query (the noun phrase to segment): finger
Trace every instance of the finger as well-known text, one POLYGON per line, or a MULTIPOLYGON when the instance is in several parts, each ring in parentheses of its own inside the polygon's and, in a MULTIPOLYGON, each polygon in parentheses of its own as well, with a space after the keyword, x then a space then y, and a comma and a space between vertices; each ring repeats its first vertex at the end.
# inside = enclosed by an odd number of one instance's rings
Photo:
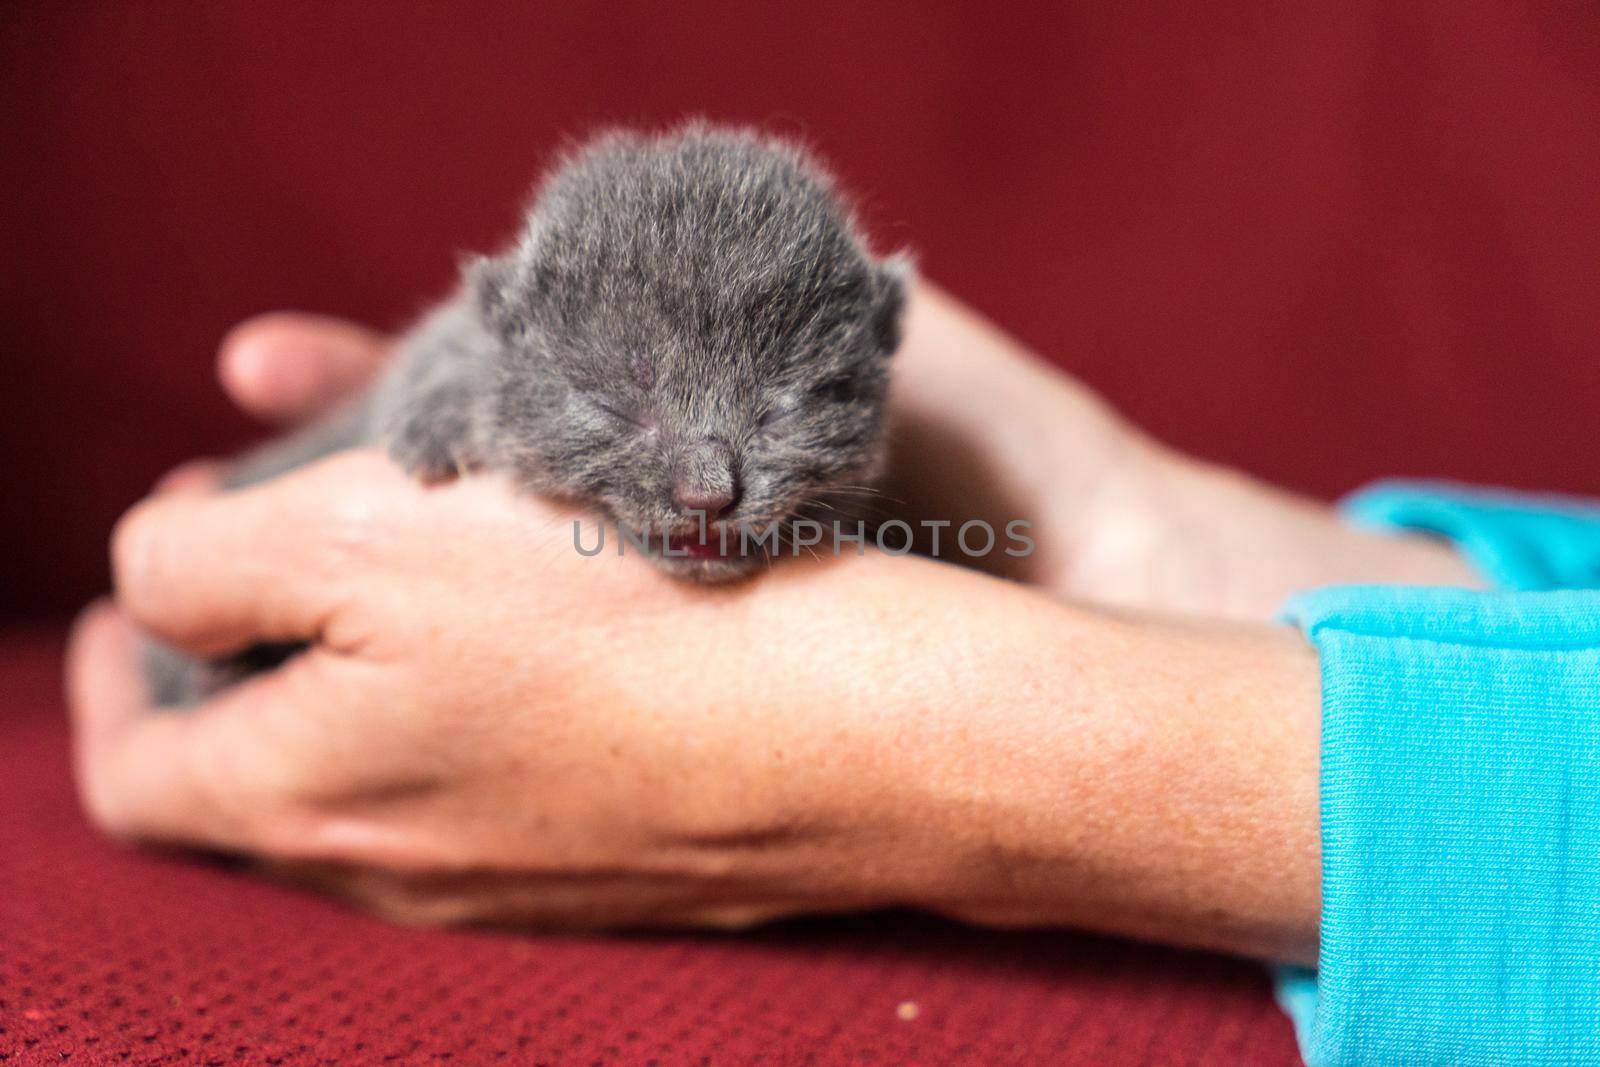
POLYGON ((80 797, 92 821, 107 832, 120 837, 159 837, 175 841, 198 835, 190 827, 212 808, 196 775, 192 754, 194 715, 152 713, 138 663, 138 639, 128 620, 107 602, 92 606, 81 616, 70 639, 67 660, 67 696, 73 727, 74 768, 80 797))
POLYGON ((85 763, 95 760, 126 721, 144 710, 146 695, 142 679, 126 666, 133 658, 133 642, 117 611, 107 598, 94 602, 77 617, 68 640, 66 658, 66 694, 74 731, 74 754, 80 787, 86 780, 85 763))
MULTIPOLYGON (((74 732, 74 766, 80 797, 93 823, 117 837, 238 850, 292 850, 297 840, 314 839, 309 816, 297 815, 281 769, 297 762, 285 755, 282 738, 296 736, 290 725, 306 703, 308 675, 321 684, 328 675, 292 665, 232 688, 201 707, 178 712, 151 710, 138 666, 139 639, 126 617, 104 602, 83 613, 69 643, 67 691, 74 732)), ((343 700, 336 685, 320 684, 315 696, 323 704, 343 700)))
POLYGON ((122 518, 112 537, 113 580, 118 602, 139 626, 192 654, 215 657, 261 641, 309 641, 323 636, 332 615, 363 576, 388 523, 385 514, 406 480, 378 454, 351 453, 250 488, 225 494, 180 493, 147 498, 122 518))
POLYGON ((200 459, 186 462, 170 470, 159 479, 151 491, 156 494, 205 491, 214 488, 219 484, 223 465, 218 460, 200 459))
POLYGON ((384 336, 347 320, 294 312, 276 312, 252 318, 234 328, 221 343, 217 369, 225 391, 246 412, 273 423, 299 423, 327 412, 362 389, 373 379, 387 355, 388 343, 384 336))

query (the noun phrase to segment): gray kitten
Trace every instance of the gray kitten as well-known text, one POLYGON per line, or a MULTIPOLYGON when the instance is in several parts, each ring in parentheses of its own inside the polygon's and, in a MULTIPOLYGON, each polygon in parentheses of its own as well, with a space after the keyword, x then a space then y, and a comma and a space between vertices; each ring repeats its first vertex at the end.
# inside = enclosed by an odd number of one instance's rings
MULTIPOLYGON (((861 486, 882 464, 887 359, 899 343, 906 265, 873 259, 829 176, 798 147, 757 134, 695 123, 666 135, 608 132, 566 158, 546 179, 514 248, 468 264, 462 289, 405 336, 391 365, 367 395, 331 420, 241 458, 225 480, 234 487, 255 483, 345 447, 382 442, 401 466, 427 482, 475 469, 502 469, 536 492, 593 506, 617 523, 649 536, 650 558, 678 576, 704 581, 738 579, 767 558, 718 526, 769 535, 771 527, 861 486)), ((187 703, 238 676, 282 660, 293 648, 258 648, 226 664, 203 667, 169 650, 152 647, 148 668, 158 703, 187 703)))

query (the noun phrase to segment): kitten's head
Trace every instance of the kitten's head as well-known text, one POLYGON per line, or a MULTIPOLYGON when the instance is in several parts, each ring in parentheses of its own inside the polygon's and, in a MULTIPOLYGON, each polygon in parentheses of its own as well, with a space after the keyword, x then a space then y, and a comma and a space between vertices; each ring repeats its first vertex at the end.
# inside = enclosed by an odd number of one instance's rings
POLYGON ((860 486, 881 462, 888 357, 899 343, 904 264, 873 260, 827 176, 796 148, 756 136, 695 125, 666 136, 609 134, 572 157, 545 183, 518 248, 476 265, 472 280, 485 322, 503 344, 497 434, 517 471, 539 491, 597 504, 620 524, 656 534, 689 559, 657 558, 679 573, 707 580, 735 577, 761 562, 760 554, 739 554, 740 537, 730 532, 724 556, 716 524, 760 532, 837 491, 860 486), (703 546, 699 513, 711 524, 703 546))

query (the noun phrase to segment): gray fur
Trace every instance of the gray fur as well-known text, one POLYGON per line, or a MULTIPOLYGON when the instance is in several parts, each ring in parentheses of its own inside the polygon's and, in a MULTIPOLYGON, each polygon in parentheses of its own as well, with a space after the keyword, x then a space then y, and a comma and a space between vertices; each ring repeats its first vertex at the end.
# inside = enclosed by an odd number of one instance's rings
MULTIPOLYGON (((720 512, 721 522, 763 530, 874 476, 881 460, 888 357, 899 343, 906 265, 872 258, 831 180, 801 149, 772 137, 694 123, 666 135, 608 132, 566 157, 546 180, 512 249, 469 263, 461 290, 404 337, 393 363, 366 397, 329 422, 258 450, 237 463, 228 480, 234 486, 261 480, 343 447, 384 442, 397 463, 426 482, 484 468, 507 471, 531 491, 596 507, 615 521, 661 536, 700 530, 696 505, 720 512)), ((762 563, 760 558, 683 559, 657 554, 656 563, 684 577, 713 582, 740 577, 762 563)), ((203 688, 157 652, 151 678, 165 701, 193 700, 203 688)))

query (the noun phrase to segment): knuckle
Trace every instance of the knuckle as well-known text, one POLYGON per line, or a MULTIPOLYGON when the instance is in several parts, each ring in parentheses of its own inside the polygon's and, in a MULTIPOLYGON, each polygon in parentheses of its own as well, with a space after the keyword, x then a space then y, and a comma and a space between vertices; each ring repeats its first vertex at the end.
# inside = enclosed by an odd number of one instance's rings
POLYGON ((112 551, 113 577, 119 600, 135 614, 146 615, 160 612, 162 593, 167 585, 161 575, 164 560, 167 556, 160 502, 147 500, 134 507, 119 520, 112 534, 112 551))
POLYGON ((345 471, 349 475, 330 482, 315 497, 309 518, 313 534, 310 546, 310 563, 326 577, 337 577, 357 567, 373 565, 381 560, 399 528, 398 502, 390 488, 381 481, 367 476, 371 467, 362 466, 345 471))
POLYGON ((375 565, 385 540, 380 521, 356 508, 329 507, 308 524, 304 540, 295 549, 295 565, 313 582, 326 588, 336 587, 375 565))
POLYGON ((308 546, 308 564, 313 574, 321 579, 331 581, 345 578, 354 573, 377 566, 390 539, 385 525, 378 516, 355 507, 337 509, 321 518, 315 541, 308 546))

